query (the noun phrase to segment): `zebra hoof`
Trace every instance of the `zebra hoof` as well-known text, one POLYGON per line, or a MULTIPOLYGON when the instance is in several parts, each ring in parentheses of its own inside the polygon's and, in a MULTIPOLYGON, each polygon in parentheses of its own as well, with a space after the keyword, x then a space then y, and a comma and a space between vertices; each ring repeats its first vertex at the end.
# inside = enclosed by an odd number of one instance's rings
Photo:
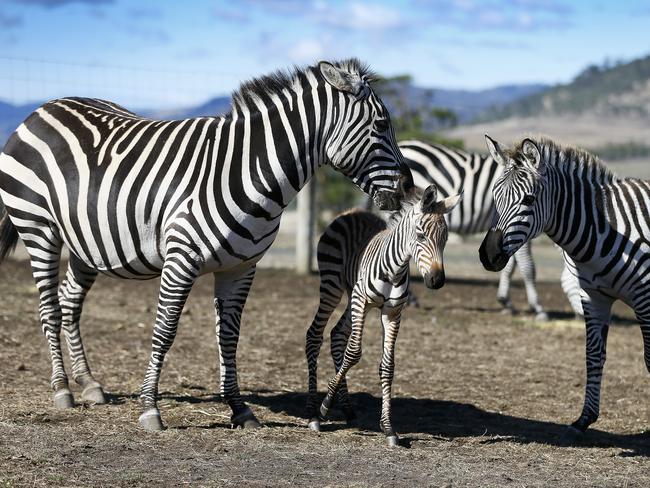
POLYGON ((578 429, 573 426, 568 426, 560 438, 560 444, 565 445, 571 445, 576 443, 580 441, 584 438, 584 432, 578 429))
POLYGON ((107 403, 103 390, 101 386, 89 386, 83 390, 81 396, 83 400, 89 403, 99 405, 107 403))
POLYGON ((399 445, 399 440, 397 436, 398 435, 391 435, 386 437, 387 443, 389 447, 398 447, 399 445))
POLYGON ((240 413, 231 417, 232 428, 240 427, 244 429, 254 429, 261 428, 261 425, 251 410, 248 407, 240 413))
POLYGON ((145 431, 152 432, 158 432, 163 430, 163 425, 159 411, 155 408, 151 408, 144 411, 139 418, 139 424, 143 427, 145 431))
POLYGON ((322 419, 326 418, 329 413, 332 403, 332 398, 328 394, 324 399, 321 405, 319 411, 322 419))
POLYGON ((309 419, 308 426, 308 428, 313 431, 316 432, 320 432, 321 428, 320 419, 316 417, 309 419))
POLYGON ((547 322, 549 321, 549 317, 547 313, 545 312, 540 312, 535 315, 535 321, 540 322, 547 322))
POLYGON ((74 407, 74 399, 72 394, 68 388, 63 388, 58 390, 54 394, 54 404, 57 409, 66 409, 74 407))

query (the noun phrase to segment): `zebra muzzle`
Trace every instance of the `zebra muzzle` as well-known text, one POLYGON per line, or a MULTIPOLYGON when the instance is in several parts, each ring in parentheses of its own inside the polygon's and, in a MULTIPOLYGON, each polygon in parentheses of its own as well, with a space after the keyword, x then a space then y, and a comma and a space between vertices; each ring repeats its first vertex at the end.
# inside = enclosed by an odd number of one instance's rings
POLYGON ((479 249, 479 257, 482 264, 487 271, 501 271, 506 265, 510 257, 502 250, 503 238, 503 233, 500 229, 488 231, 479 249))

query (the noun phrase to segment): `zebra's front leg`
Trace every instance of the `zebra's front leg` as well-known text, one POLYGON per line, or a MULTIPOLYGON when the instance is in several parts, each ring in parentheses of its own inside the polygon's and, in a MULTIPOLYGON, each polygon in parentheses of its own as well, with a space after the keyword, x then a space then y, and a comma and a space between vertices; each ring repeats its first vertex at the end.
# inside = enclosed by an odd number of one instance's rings
POLYGON ((153 329, 152 350, 140 397, 143 405, 143 412, 139 419, 140 423, 145 430, 152 431, 159 431, 163 429, 163 425, 157 403, 159 379, 166 354, 171 347, 175 338, 179 320, 187 298, 199 272, 200 261, 194 251, 187 249, 172 249, 167 251, 165 262, 161 275, 161 280, 155 324, 153 329))
POLYGON ((362 354, 362 340, 363 328, 367 311, 367 305, 364 298, 358 294, 353 293, 350 299, 351 318, 352 328, 350 336, 347 343, 341 367, 330 381, 328 385, 328 392, 320 407, 320 412, 322 417, 326 417, 341 386, 350 368, 359 362, 362 354))
POLYGON ((229 405, 232 411, 231 422, 234 427, 251 428, 257 428, 261 426, 259 422, 251 410, 242 400, 238 384, 236 365, 236 355, 240 330, 241 317, 255 274, 255 267, 236 277, 228 277, 215 273, 215 286, 214 299, 216 319, 216 332, 219 352, 220 366, 220 392, 223 398, 229 405))
POLYGON ((540 321, 548 321, 549 317, 540 304, 535 282, 536 278, 536 272, 535 265, 532 254, 532 243, 528 241, 515 253, 513 257, 517 264, 523 279, 529 305, 530 309, 535 315, 535 320, 540 321))
MULTIPOLYGON (((345 312, 340 318, 337 324, 332 330, 330 336, 331 356, 337 373, 342 365, 345 351, 351 332, 351 313, 349 304, 345 312)), ((337 398, 339 405, 345 416, 348 426, 354 426, 357 418, 350 399, 348 390, 347 379, 343 378, 339 387, 337 398)))
POLYGON ((507 314, 514 314, 514 307, 509 296, 511 280, 513 274, 516 266, 516 260, 512 256, 505 267, 501 272, 499 278, 499 282, 497 294, 497 299, 502 307, 502 313, 507 314))
POLYGON ((393 428, 391 416, 391 402, 392 384, 394 376, 394 365, 395 345, 400 326, 402 306, 395 308, 387 308, 383 309, 381 318, 383 331, 383 348, 381 361, 379 367, 379 375, 381 380, 382 392, 382 408, 381 412, 380 427, 386 436, 389 447, 394 447, 398 445, 398 437, 393 428))
POLYGON ((94 378, 88 364, 80 332, 80 318, 84 301, 87 293, 93 284, 97 276, 97 271, 86 266, 75 256, 71 255, 66 277, 59 290, 59 299, 62 312, 62 325, 65 335, 72 364, 72 372, 75 382, 83 388, 81 396, 83 400, 96 404, 105 404, 106 400, 102 386, 94 378))
POLYGON ((598 419, 599 413, 601 387, 604 365, 606 358, 606 346, 612 303, 612 299, 595 292, 590 296, 583 296, 583 307, 585 312, 586 330, 586 372, 587 372, 584 403, 582 412, 579 418, 569 426, 561 439, 565 442, 571 442, 581 438, 588 427, 598 419))

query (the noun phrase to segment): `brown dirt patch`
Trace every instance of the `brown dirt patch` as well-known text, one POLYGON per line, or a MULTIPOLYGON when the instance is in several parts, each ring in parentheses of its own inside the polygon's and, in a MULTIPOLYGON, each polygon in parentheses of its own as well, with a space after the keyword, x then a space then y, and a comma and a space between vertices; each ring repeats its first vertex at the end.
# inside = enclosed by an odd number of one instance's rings
MULTIPOLYGON (((556 442, 565 424, 575 419, 581 407, 584 384, 584 328, 572 320, 558 284, 540 283, 540 297, 557 319, 552 325, 537 326, 528 315, 503 316, 497 310, 494 282, 450 281, 440 292, 430 293, 417 282, 414 287, 423 306, 406 312, 397 346, 397 365, 394 389, 394 424, 405 446, 390 451, 378 429, 380 388, 377 373, 381 335, 378 318, 373 315, 366 328, 363 360, 348 376, 360 421, 359 429, 350 429, 335 416, 320 435, 309 432, 302 417, 306 385, 306 366, 303 354, 304 334, 317 305, 317 276, 297 277, 290 271, 260 270, 245 312, 239 354, 240 383, 250 405, 266 427, 258 431, 229 430, 229 409, 217 399, 217 366, 209 276, 197 283, 162 375, 160 406, 168 429, 160 434, 146 434, 138 428, 138 391, 148 359, 152 319, 158 283, 100 279, 89 296, 82 326, 92 368, 111 396, 111 404, 58 411, 52 407, 46 344, 37 322, 37 301, 27 264, 9 261, 0 270, 0 480, 7 486, 123 486, 174 485, 465 486, 650 486, 650 397, 639 328, 629 325, 630 312, 618 307, 619 322, 610 332, 601 418, 580 446, 562 447, 556 442)), ((321 386, 333 372, 326 342, 321 359, 321 386)), ((514 289, 515 303, 524 303, 523 290, 514 289)))

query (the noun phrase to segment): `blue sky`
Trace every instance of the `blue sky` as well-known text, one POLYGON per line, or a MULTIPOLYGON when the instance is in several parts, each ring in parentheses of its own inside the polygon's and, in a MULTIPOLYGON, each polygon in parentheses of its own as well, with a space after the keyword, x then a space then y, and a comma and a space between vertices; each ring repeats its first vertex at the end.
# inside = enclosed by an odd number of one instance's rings
POLYGON ((358 56, 383 75, 410 73, 419 86, 480 89, 510 83, 544 82, 551 83, 568 81, 588 64, 602 62, 605 58, 629 60, 650 53, 650 0, 627 1, 583 0, 357 0, 353 1, 295 0, 185 1, 65 0, 0 0, 0 100, 20 102, 70 95, 96 96, 111 99, 133 108, 145 107, 168 108, 197 104, 213 96, 230 93, 244 79, 294 64, 309 64, 320 59, 358 56))

